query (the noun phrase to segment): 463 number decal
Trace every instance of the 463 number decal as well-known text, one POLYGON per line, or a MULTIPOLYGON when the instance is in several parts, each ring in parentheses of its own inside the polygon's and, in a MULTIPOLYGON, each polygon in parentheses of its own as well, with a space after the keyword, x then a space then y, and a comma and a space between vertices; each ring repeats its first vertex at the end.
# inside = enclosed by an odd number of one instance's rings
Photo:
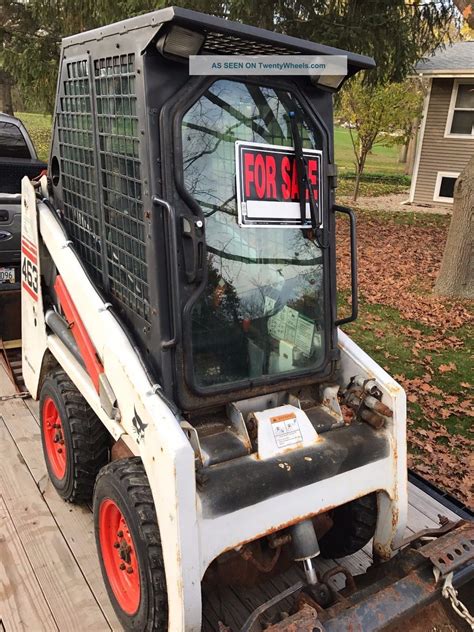
POLYGON ((36 301, 38 297, 38 268, 36 263, 34 263, 28 258, 24 255, 22 266, 22 282, 23 286, 36 301))

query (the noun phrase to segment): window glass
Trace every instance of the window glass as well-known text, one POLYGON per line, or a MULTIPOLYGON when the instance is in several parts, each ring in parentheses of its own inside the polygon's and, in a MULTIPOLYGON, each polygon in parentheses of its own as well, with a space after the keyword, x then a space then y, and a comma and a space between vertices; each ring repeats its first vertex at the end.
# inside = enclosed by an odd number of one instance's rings
POLYGON ((440 186, 439 191, 439 197, 448 198, 453 198, 454 194, 454 189, 456 178, 452 177, 442 177, 440 186))
POLYGON ((458 90, 455 108, 469 108, 474 109, 474 84, 458 84, 458 90))
POLYGON ((455 110, 452 123, 451 129, 451 133, 456 134, 462 134, 471 135, 474 125, 474 110, 471 111, 455 110))
POLYGON ((315 367, 321 363, 324 348, 322 255, 311 230, 279 227, 242 227, 237 223, 235 141, 249 141, 275 145, 294 146, 288 112, 298 112, 299 128, 305 148, 321 149, 321 143, 308 116, 290 92, 243 82, 220 80, 212 85, 184 116, 182 127, 183 163, 185 187, 201 206, 205 217, 208 283, 200 300, 195 304, 192 314, 192 356, 195 380, 200 387, 208 387, 282 373, 300 372, 315 367))
POLYGON ((22 133, 19 127, 13 123, 0 121, 0 157, 5 158, 27 159, 31 158, 29 150, 22 133))
POLYGON ((450 132, 453 134, 459 134, 472 135, 474 130, 474 84, 458 84, 457 93, 454 109, 450 132))

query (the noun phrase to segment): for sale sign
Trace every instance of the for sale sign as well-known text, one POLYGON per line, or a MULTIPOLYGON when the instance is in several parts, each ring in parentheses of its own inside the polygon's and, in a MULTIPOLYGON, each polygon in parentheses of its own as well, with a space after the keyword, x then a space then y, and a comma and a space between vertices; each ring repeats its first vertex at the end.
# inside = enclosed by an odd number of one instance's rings
MULTIPOLYGON (((301 216, 299 182, 295 152, 291 147, 236 141, 236 156, 237 198, 239 224, 243 226, 284 226, 302 228, 311 226, 311 214, 309 202, 309 186, 304 194, 306 201, 305 218, 303 222, 301 216)), ((311 184, 311 191, 314 198, 316 212, 320 219, 322 151, 318 150, 309 150, 305 149, 303 153, 305 161, 307 177, 311 184)))

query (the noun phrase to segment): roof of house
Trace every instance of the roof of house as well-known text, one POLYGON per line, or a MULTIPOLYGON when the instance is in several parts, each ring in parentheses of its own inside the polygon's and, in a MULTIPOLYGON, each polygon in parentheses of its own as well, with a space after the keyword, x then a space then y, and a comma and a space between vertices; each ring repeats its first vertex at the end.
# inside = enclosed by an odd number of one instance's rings
POLYGON ((420 74, 441 74, 445 75, 474 74, 474 41, 465 41, 455 43, 446 47, 438 48, 432 56, 418 63, 415 68, 416 72, 420 74))

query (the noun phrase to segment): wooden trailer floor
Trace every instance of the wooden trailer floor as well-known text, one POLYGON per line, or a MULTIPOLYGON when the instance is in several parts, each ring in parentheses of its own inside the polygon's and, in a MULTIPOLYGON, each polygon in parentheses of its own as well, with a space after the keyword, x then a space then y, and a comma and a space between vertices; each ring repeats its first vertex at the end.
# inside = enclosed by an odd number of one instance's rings
MULTIPOLYGON (((63 632, 122 630, 108 600, 101 576, 94 540, 92 515, 88 507, 68 505, 58 497, 47 476, 43 459, 38 422, 38 404, 30 399, 9 399, 0 402, 0 632, 26 631, 31 632, 59 630, 63 632)), ((218 629, 218 622, 222 621, 233 628, 240 626, 253 608, 295 582, 301 576, 296 566, 282 576, 251 589, 226 588, 209 590, 203 595, 204 611, 203 631, 210 632, 218 629)), ((457 519, 453 513, 414 486, 410 484, 409 532, 436 526, 438 513, 457 519)), ((343 563, 354 575, 363 572, 370 563, 370 549, 345 559, 343 563)), ((0 364, 0 397, 14 393, 14 389, 0 364)), ((328 569, 332 562, 322 562, 328 569)))

